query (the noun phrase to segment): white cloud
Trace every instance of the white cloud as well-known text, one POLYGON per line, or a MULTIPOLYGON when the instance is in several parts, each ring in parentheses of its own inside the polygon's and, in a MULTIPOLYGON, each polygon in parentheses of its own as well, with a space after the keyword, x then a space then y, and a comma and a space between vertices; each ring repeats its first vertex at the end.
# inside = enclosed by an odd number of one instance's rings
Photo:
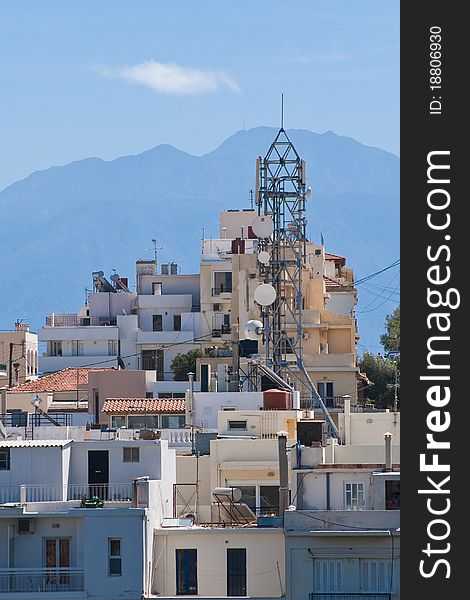
POLYGON ((105 67, 97 69, 100 74, 106 77, 126 80, 126 81, 148 87, 160 93, 183 95, 212 93, 217 91, 221 88, 226 87, 235 92, 240 92, 239 85, 222 70, 204 70, 185 67, 170 63, 161 63, 151 60, 135 65, 115 68, 105 67))

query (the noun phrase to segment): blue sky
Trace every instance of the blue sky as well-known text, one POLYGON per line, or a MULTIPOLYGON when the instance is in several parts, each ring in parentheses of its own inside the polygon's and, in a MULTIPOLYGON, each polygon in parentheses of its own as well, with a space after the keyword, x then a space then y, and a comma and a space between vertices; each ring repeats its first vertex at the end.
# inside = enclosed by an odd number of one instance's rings
POLYGON ((279 125, 280 92, 285 94, 285 126, 321 132, 329 130, 399 154, 399 0, 298 0, 294 3, 269 0, 227 2, 223 0, 55 1, 18 1, 0 4, 0 189, 35 170, 91 156, 108 159, 141 152, 160 143, 168 143, 193 154, 206 154, 237 130, 263 125, 279 125))

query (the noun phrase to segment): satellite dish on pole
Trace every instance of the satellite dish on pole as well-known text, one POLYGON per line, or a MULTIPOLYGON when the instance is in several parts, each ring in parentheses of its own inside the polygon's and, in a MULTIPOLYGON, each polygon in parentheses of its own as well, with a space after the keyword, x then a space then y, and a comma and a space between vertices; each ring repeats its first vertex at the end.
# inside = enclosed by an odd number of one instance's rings
POLYGON ((257 320, 250 320, 245 324, 244 331, 244 339, 254 340, 258 340, 263 330, 263 325, 261 321, 257 320))
POLYGON ((268 252, 264 251, 260 251, 258 255, 258 261, 262 264, 266 265, 268 264, 270 260, 270 256, 268 252))
POLYGON ((255 289, 254 294, 254 300, 262 306, 268 306, 274 303, 276 296, 276 291, 274 287, 270 284, 261 284, 255 289))
POLYGON ((253 233, 259 238, 265 239, 269 237, 273 234, 274 230, 274 225, 272 220, 270 216, 266 216, 260 215, 254 219, 252 226, 253 233))

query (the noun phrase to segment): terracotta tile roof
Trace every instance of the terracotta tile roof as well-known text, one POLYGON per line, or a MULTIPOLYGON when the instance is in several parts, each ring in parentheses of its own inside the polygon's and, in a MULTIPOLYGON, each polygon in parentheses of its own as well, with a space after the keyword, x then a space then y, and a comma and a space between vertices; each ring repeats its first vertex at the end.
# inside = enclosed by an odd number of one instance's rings
POLYGON ((331 253, 325 252, 325 260, 337 260, 344 261, 346 260, 345 257, 338 255, 333 254, 331 253))
POLYGON ((326 285, 330 287, 341 287, 341 285, 336 281, 326 276, 323 276, 326 285))
POLYGON ((176 413, 183 414, 185 411, 185 399, 179 398, 170 399, 146 398, 108 398, 105 402, 103 408, 103 412, 108 413, 141 413, 146 412, 150 414, 163 413, 176 413))
POLYGON ((9 392, 33 392, 38 393, 45 392, 68 391, 77 389, 77 376, 78 378, 78 385, 80 389, 88 384, 88 374, 92 371, 102 371, 113 370, 109 368, 67 368, 44 376, 37 380, 28 382, 24 384, 9 389, 9 392))

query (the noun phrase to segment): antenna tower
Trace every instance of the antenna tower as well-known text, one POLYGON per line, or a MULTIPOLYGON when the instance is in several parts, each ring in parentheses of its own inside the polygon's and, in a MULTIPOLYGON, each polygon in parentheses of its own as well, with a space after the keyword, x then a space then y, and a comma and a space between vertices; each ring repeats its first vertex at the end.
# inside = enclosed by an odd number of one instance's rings
POLYGON ((306 199, 308 195, 306 184, 306 163, 300 157, 282 125, 264 158, 257 158, 257 184, 255 199, 259 216, 271 218, 273 227, 272 235, 260 240, 259 250, 269 252, 270 260, 266 264, 259 263, 260 273, 265 283, 274 286, 276 297, 273 303, 261 308, 262 313, 267 366, 285 381, 291 381, 300 392, 304 408, 320 407, 325 416, 329 434, 338 437, 338 430, 304 366, 303 359, 303 332, 302 317, 303 301, 302 278, 306 257, 306 199))

